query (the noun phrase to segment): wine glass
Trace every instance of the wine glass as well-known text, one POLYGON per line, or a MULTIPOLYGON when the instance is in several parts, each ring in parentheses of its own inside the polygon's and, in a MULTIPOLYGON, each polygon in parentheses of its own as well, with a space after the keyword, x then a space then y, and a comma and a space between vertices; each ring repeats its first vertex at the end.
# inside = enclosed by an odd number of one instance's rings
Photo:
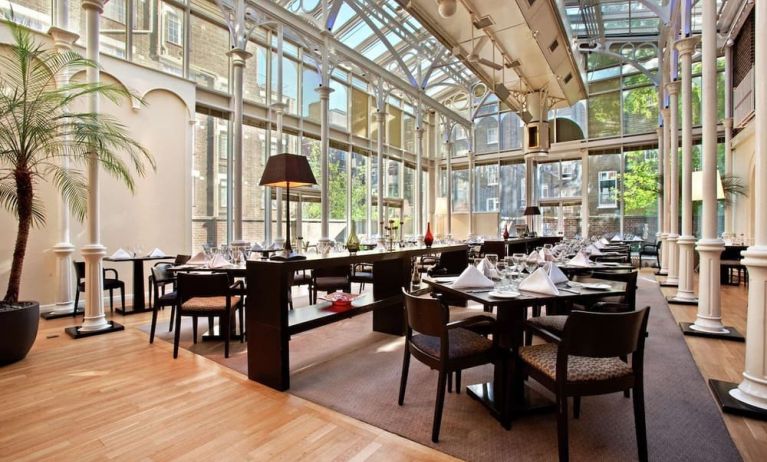
POLYGON ((485 257, 490 265, 491 265, 491 269, 496 270, 499 259, 497 254, 486 254, 485 257))
POLYGON ((538 266, 538 259, 536 258, 531 258, 529 257, 525 259, 525 263, 527 271, 530 274, 537 270, 538 266))
POLYGON ((514 262, 517 278, 520 279, 522 278, 522 270, 524 269, 526 257, 528 256, 524 253, 514 253, 512 256, 512 261, 514 262))

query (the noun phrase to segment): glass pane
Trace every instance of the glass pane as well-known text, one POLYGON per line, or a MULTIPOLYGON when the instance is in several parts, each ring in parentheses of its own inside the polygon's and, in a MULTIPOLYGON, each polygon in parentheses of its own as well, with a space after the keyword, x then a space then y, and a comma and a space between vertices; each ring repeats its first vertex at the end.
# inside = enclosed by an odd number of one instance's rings
POLYGON ((658 166, 657 149, 650 149, 646 150, 635 150, 625 152, 625 172, 622 178, 623 187, 624 221, 624 232, 633 234, 652 241, 657 231, 657 205, 659 182, 657 170, 658 166))
MULTIPOLYGON (((304 243, 316 244, 322 236, 321 233, 321 208, 320 203, 316 200, 309 201, 305 200, 302 205, 302 235, 304 243)), ((307 156, 314 175, 317 181, 320 182, 320 171, 319 167, 320 149, 320 144, 319 140, 303 136, 301 153, 307 156)), ((319 197, 319 188, 316 186, 317 198, 319 197)))
POLYGON ((330 93, 329 106, 329 118, 330 124, 347 129, 348 127, 348 86, 335 80, 330 80, 330 86, 334 91, 330 93))
POLYGON ((516 113, 512 112, 507 112, 500 115, 500 150, 503 151, 507 150, 520 149, 522 145, 523 134, 522 129, 522 121, 516 113))
POLYGON ((122 58, 126 58, 126 42, 127 38, 126 29, 127 13, 126 0, 111 0, 104 6, 104 10, 100 18, 100 52, 106 54, 122 58))
POLYGON ((228 93, 229 59, 226 53, 230 48, 228 31, 199 17, 192 15, 190 22, 191 33, 190 58, 190 78, 203 87, 228 93))
POLYGON ((467 156, 469 147, 468 135, 465 129, 461 125, 456 125, 453 129, 453 150, 452 157, 462 157, 467 156))
POLYGON ((579 159, 561 162, 561 186, 560 191, 561 197, 577 197, 581 195, 582 171, 582 161, 579 159))
POLYGON ((550 162, 552 163, 538 164, 538 171, 539 199, 559 198, 560 194, 560 181, 559 162, 550 162))
POLYGON ((388 118, 387 116, 388 124, 387 128, 388 144, 391 146, 398 147, 402 147, 402 112, 400 109, 390 106, 387 107, 388 114, 388 118))
POLYGON ((475 201, 474 212, 494 212, 498 211, 500 206, 499 199, 499 164, 476 165, 474 178, 475 184, 475 201))
POLYGON ((403 230, 404 236, 408 236, 414 234, 413 227, 415 212, 415 204, 414 200, 415 196, 415 170, 412 166, 405 165, 403 173, 404 173, 403 182, 403 218, 404 216, 403 230))
POLYGON ((500 139, 498 115, 491 115, 489 116, 481 117, 475 120, 475 127, 474 131, 475 137, 475 153, 497 152, 499 148, 499 143, 500 139))
MULTIPOLYGON (((51 0, 17 0, 8 2, 4 1, 0 3, 0 12, 3 18, 9 16, 12 8, 16 22, 24 25, 34 30, 46 33, 51 25, 51 0)), ((76 30, 79 25, 79 15, 72 15, 70 22, 73 27, 69 30, 76 30)))
POLYGON ((647 86, 624 91, 623 94, 623 120, 624 132, 628 135, 654 132, 658 125, 658 93, 655 87, 647 86))
POLYGON ((184 11, 164 2, 159 2, 159 18, 155 17, 155 10, 158 4, 157 0, 134 1, 132 44, 133 61, 142 65, 180 76, 183 72, 184 11))
MULTIPOLYGON (((523 213, 526 206, 525 193, 525 163, 518 163, 516 164, 504 164, 500 166, 500 210, 502 225, 508 224, 512 229, 514 224, 524 224, 524 218, 523 213)), ((514 234, 512 230, 510 229, 510 233, 514 234)))
POLYGON ((559 205, 553 205, 549 206, 540 206, 542 217, 541 216, 542 223, 541 227, 543 236, 552 236, 557 235, 559 228, 559 205))
MULTIPOLYGON (((293 114, 298 114, 297 104, 298 100, 298 63, 284 55, 282 59, 283 73, 282 90, 283 103, 286 104, 286 113, 293 114)), ((272 102, 278 102, 278 66, 279 62, 277 53, 272 51, 272 102)))
POLYGON ((302 94, 302 115, 309 120, 320 123, 321 118, 320 97, 316 90, 321 83, 321 78, 314 68, 308 66, 304 66, 303 71, 302 94))
POLYGON ((266 92, 265 77, 267 61, 266 58, 266 49, 251 42, 248 46, 248 51, 252 52, 254 56, 246 61, 243 77, 243 91, 244 99, 264 104, 266 103, 266 92))
MULTIPOLYGON (((263 188, 259 185, 267 155, 265 142, 266 138, 264 129, 243 124, 243 188, 244 192, 243 203, 243 238, 251 242, 259 242, 264 240, 264 195, 263 188)), ((293 237, 301 235, 294 232, 293 237)))
POLYGON ((566 204, 562 206, 564 230, 564 237, 570 239, 582 237, 581 226, 582 221, 581 218, 581 204, 572 204, 570 205, 566 204))
POLYGON ((227 120, 201 114, 196 114, 195 133, 195 146, 192 165, 192 181, 193 195, 192 199, 193 239, 193 250, 200 251, 203 244, 212 244, 217 245, 227 242, 226 229, 227 190, 226 167, 228 153, 227 120))
POLYGON ((366 173, 368 157, 356 152, 352 154, 351 178, 352 210, 352 218, 355 223, 355 230, 358 235, 368 234, 367 225, 367 190, 366 173))
POLYGON ((588 129, 589 137, 593 139, 620 135, 621 122, 620 115, 620 93, 615 92, 589 97, 589 118, 588 129))
POLYGON ((361 137, 368 137, 368 131, 370 109, 369 104, 370 99, 368 94, 356 88, 353 88, 351 97, 352 99, 352 134, 361 137))
POLYGON ((415 117, 405 113, 404 116, 403 147, 405 151, 412 153, 416 153, 416 144, 415 121, 415 117))
POLYGON ((469 212, 469 177, 467 168, 462 170, 453 170, 452 189, 452 212, 469 212))
POLYGON ((392 159, 385 159, 384 166, 386 170, 385 185, 386 197, 391 198, 400 198, 401 176, 402 162, 392 159))
POLYGON ((621 168, 621 154, 615 154, 593 155, 589 157, 589 233, 593 236, 620 233, 619 185, 618 181, 621 168))
POLYGON ((346 205, 347 185, 348 176, 346 171, 347 151, 335 148, 330 148, 328 155, 329 169, 330 230, 330 238, 344 243, 347 235, 346 223, 347 213, 346 205))

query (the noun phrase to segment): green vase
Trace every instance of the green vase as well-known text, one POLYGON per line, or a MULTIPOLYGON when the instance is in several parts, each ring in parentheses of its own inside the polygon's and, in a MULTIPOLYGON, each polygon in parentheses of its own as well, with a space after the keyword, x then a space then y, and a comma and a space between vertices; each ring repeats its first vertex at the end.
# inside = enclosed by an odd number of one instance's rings
POLYGON ((360 248, 360 242, 358 237, 356 233, 356 228, 355 223, 353 220, 351 223, 351 231, 346 243, 346 247, 348 251, 352 254, 356 253, 360 248))

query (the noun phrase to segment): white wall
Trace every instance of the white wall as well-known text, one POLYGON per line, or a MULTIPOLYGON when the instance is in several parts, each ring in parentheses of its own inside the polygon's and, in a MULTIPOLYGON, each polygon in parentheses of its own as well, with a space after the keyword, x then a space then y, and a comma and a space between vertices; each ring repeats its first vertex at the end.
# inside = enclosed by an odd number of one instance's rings
MULTIPOLYGON (((103 78, 126 87, 145 100, 146 106, 140 106, 126 100, 119 106, 102 98, 101 111, 111 114, 126 126, 131 135, 152 153, 157 163, 156 171, 149 170, 144 178, 136 177, 136 194, 131 194, 124 185, 103 171, 100 177, 102 242, 110 255, 119 247, 140 245, 147 252, 157 247, 169 254, 180 252, 189 253, 191 246, 191 167, 195 97, 195 83, 110 57, 102 56, 103 78)), ((39 184, 38 196, 47 208, 47 226, 32 232, 23 269, 21 298, 36 300, 43 305, 52 304, 55 300, 57 280, 56 275, 56 259, 50 248, 59 241, 57 211, 60 200, 49 184, 39 184)), ((16 219, 4 210, 0 210, 0 289, 4 295, 10 268, 16 229, 16 219)), ((71 227, 71 241, 76 248, 73 258, 81 261, 80 247, 88 242, 86 227, 73 219, 71 227)), ((104 262, 106 267, 116 267, 125 283, 128 294, 132 293, 132 264, 104 262)), ((0 43, 8 43, 9 36, 7 28, 0 26, 0 43)), ((40 35, 38 39, 47 41, 47 37, 40 35)))
POLYGON ((733 175, 740 178, 744 181, 746 188, 747 196, 736 196, 734 206, 733 232, 737 235, 743 234, 748 238, 754 237, 754 208, 755 206, 751 189, 754 182, 754 158, 755 152, 754 123, 753 119, 749 124, 734 137, 732 141, 733 149, 733 175))

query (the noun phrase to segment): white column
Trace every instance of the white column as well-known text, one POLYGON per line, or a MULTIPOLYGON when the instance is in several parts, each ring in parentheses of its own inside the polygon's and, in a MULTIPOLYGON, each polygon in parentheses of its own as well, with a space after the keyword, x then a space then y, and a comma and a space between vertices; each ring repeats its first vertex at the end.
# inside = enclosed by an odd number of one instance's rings
MULTIPOLYGON (((81 249, 85 262, 86 269, 85 286, 85 312, 83 324, 78 331, 83 332, 92 332, 105 330, 111 327, 104 314, 104 306, 102 294, 103 280, 103 267, 102 260, 107 251, 100 241, 100 204, 99 181, 99 164, 95 153, 90 153, 88 164, 88 187, 87 220, 88 243, 81 249)), ((96 84, 100 81, 99 56, 100 15, 103 11, 104 0, 82 0, 82 8, 85 14, 86 30, 86 57, 97 65, 86 69, 86 78, 88 83, 96 84)), ((99 100, 98 94, 92 94, 89 98, 88 111, 96 114, 100 113, 99 100)))
POLYGON ((703 30, 702 39, 703 51, 702 64, 703 68, 702 121, 702 159, 703 173, 702 236, 697 245, 700 258, 699 301, 697 318, 690 328, 698 331, 715 334, 728 333, 721 321, 720 292, 720 257, 725 245, 717 235, 717 206, 716 185, 717 122, 716 118, 717 104, 717 81, 716 60, 717 56, 716 7, 716 0, 702 0, 703 4, 702 24, 703 30))
POLYGON ((330 212, 329 193, 329 112, 329 95, 333 90, 328 86, 321 86, 316 89, 320 96, 321 108, 321 143, 320 160, 321 176, 320 180, 321 194, 321 242, 326 242, 330 241, 329 232, 329 216, 330 212))
MULTIPOLYGON (((582 229, 581 234, 584 239, 590 237, 589 224, 589 217, 590 215, 589 202, 587 199, 581 201, 581 227, 582 229)), ((590 168, 588 154, 588 150, 583 150, 581 154, 582 178, 590 178, 590 168)))
POLYGON ((386 219, 384 215, 384 198, 386 195, 384 185, 384 178, 385 174, 384 163, 384 151, 386 123, 386 112, 382 105, 373 115, 374 121, 378 124, 377 131, 377 155, 376 159, 377 165, 377 209, 379 242, 383 242, 385 233, 383 227, 386 223, 386 219))
POLYGON ((669 169, 666 173, 669 178, 669 218, 667 242, 668 256, 668 278, 661 284, 665 286, 678 286, 678 258, 677 241, 679 237, 679 165, 678 143, 679 139, 678 120, 678 102, 679 80, 667 83, 666 89, 670 97, 669 126, 669 169))
POLYGON ((416 179, 415 177, 416 183, 414 228, 413 229, 416 237, 423 236, 425 232, 423 221, 424 212, 423 195, 423 179, 422 175, 423 163, 423 148, 424 130, 422 120, 416 128, 416 179))
POLYGON ((242 241, 243 221, 243 129, 242 125, 243 117, 243 73, 246 61, 252 54, 240 48, 235 48, 226 53, 232 60, 233 91, 232 98, 233 115, 232 124, 232 146, 233 178, 228 179, 233 186, 233 230, 232 241, 242 241))
POLYGON ((767 410, 767 338, 766 334, 767 324, 767 208, 763 206, 767 199, 767 88, 764 84, 767 79, 767 31, 764 26, 767 22, 767 8, 762 1, 756 7, 755 68, 755 81, 761 83, 755 86, 755 150, 755 179, 752 191, 755 202, 763 205, 755 207, 755 242, 744 254, 743 263, 748 267, 749 281, 745 361, 743 380, 738 387, 730 392, 733 397, 752 406, 767 410))
MULTIPOLYGON (((473 241, 476 237, 474 223, 474 184, 475 180, 474 173, 474 163, 473 140, 471 146, 467 153, 468 161, 468 205, 469 223, 467 240, 473 241)), ((473 134, 473 128, 468 132, 473 134)))
MULTIPOLYGON (((732 140, 733 133, 732 102, 732 72, 733 68, 732 63, 732 53, 733 40, 728 40, 725 47, 725 84, 724 97, 725 101, 724 138, 725 160, 725 176, 733 176, 733 163, 732 140)), ((734 224, 734 208, 735 194, 728 193, 724 211, 725 215, 724 232, 731 236, 735 233, 734 224)))
POLYGON ((661 267, 657 274, 660 275, 668 275, 670 249, 668 244, 669 226, 669 209, 670 205, 669 196, 670 191, 669 182, 670 161, 669 150, 669 138, 670 112, 669 108, 663 108, 661 111, 663 119, 663 149, 661 161, 663 165, 662 199, 664 204, 663 209, 663 226, 660 238, 662 243, 661 248, 661 267))
POLYGON ((447 128, 448 132, 447 132, 444 146, 445 148, 445 154, 447 158, 447 168, 446 170, 447 188, 447 240, 452 239, 452 152, 452 144, 449 140, 449 128, 447 128))
MULTIPOLYGON (((72 271, 72 254, 75 248, 70 239, 70 215, 68 201, 61 197, 58 203, 58 242, 52 248, 57 260, 57 286, 55 306, 51 313, 62 315, 71 315, 73 308, 73 287, 74 281, 72 271)), ((48 32, 53 39, 55 49, 60 53, 69 52, 79 36, 67 30, 69 26, 68 15, 68 1, 56 2, 55 26, 49 28, 48 32)), ((63 70, 57 78, 57 85, 62 86, 68 83, 70 78, 69 72, 63 70)), ((61 166, 65 169, 69 167, 69 161, 67 157, 61 157, 61 166)))
POLYGON ((692 195, 692 77, 691 67, 692 55, 699 40, 697 36, 678 40, 675 45, 680 54, 681 66, 682 112, 682 199, 681 203, 682 233, 677 242, 679 250, 678 258, 679 278, 679 284, 677 293, 670 301, 678 303, 697 304, 693 284, 694 262, 694 248, 695 240, 692 223, 693 212, 692 195))
MULTIPOLYGON (((659 178, 663 178, 664 172, 664 128, 661 126, 656 129, 656 133, 658 138, 658 174, 659 178)), ((659 193, 657 200, 657 225, 656 240, 662 242, 661 238, 664 227, 664 205, 663 194, 659 193)), ((660 260, 659 263, 659 270, 660 268, 660 260)))
MULTIPOLYGON (((287 106, 283 103, 279 102, 271 104, 271 113, 274 117, 276 126, 276 152, 271 152, 271 145, 270 149, 271 156, 285 152, 285 148, 283 132, 283 128, 284 112, 287 106)), ((274 243, 284 244, 283 229, 284 225, 283 197, 283 188, 275 188, 276 198, 276 225, 274 243)), ((283 98, 278 97, 279 101, 283 98)))

